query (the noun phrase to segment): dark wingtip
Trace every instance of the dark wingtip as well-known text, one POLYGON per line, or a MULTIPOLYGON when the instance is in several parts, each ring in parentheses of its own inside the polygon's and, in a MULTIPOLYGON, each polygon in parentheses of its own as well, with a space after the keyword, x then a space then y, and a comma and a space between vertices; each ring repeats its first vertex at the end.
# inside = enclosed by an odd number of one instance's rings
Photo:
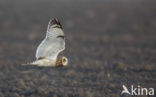
POLYGON ((50 20, 50 24, 53 25, 58 25, 60 29, 61 27, 62 29, 62 26, 58 20, 57 18, 51 18, 50 20))

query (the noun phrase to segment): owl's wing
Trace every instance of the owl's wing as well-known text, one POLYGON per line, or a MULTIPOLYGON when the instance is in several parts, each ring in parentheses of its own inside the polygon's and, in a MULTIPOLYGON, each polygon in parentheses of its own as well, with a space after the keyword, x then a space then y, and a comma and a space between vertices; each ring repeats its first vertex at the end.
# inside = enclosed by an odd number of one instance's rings
POLYGON ((60 23, 57 19, 51 19, 49 22, 47 30, 46 38, 44 39, 38 47, 36 53, 36 58, 38 59, 42 58, 46 58, 51 60, 55 60, 60 52, 64 50, 65 48, 65 42, 64 33, 62 29, 62 27, 60 23))
POLYGON ((38 47, 36 53, 36 58, 38 59, 42 58, 46 58, 51 60, 55 60, 60 52, 64 50, 65 48, 65 40, 62 38, 58 37, 55 39, 49 39, 51 40, 47 39, 44 39, 40 45, 38 47))

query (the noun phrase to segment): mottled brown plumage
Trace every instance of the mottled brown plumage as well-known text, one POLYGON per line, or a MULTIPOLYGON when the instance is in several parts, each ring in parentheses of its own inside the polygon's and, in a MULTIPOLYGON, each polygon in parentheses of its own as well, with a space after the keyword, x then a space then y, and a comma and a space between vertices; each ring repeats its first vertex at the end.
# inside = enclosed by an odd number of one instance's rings
POLYGON ((65 57, 58 57, 56 61, 56 67, 66 66, 68 62, 66 58, 65 60, 65 57), (65 63, 66 63, 66 64, 65 65, 65 63))
POLYGON ((63 66, 62 61, 62 57, 58 57, 56 61, 56 67, 58 67, 63 66))

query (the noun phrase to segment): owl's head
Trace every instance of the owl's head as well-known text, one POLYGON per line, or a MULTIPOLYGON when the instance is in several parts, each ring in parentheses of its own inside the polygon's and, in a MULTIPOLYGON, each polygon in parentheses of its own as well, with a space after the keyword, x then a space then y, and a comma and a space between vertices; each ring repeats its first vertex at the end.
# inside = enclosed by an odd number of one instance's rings
POLYGON ((68 59, 67 58, 63 56, 61 62, 62 60, 62 65, 65 66, 67 66, 68 62, 68 59))

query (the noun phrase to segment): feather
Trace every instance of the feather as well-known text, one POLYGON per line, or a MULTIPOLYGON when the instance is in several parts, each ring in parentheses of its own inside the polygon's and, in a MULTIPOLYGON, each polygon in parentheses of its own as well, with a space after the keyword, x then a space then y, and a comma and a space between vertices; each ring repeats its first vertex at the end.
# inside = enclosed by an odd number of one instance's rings
POLYGON ((48 25, 46 36, 45 38, 40 44, 37 48, 36 53, 36 59, 45 58, 51 60, 56 60, 57 57, 59 53, 65 49, 65 43, 64 34, 63 30, 59 27, 56 26, 61 26, 60 22, 57 21, 59 20, 53 19, 51 20, 50 21, 48 25))

